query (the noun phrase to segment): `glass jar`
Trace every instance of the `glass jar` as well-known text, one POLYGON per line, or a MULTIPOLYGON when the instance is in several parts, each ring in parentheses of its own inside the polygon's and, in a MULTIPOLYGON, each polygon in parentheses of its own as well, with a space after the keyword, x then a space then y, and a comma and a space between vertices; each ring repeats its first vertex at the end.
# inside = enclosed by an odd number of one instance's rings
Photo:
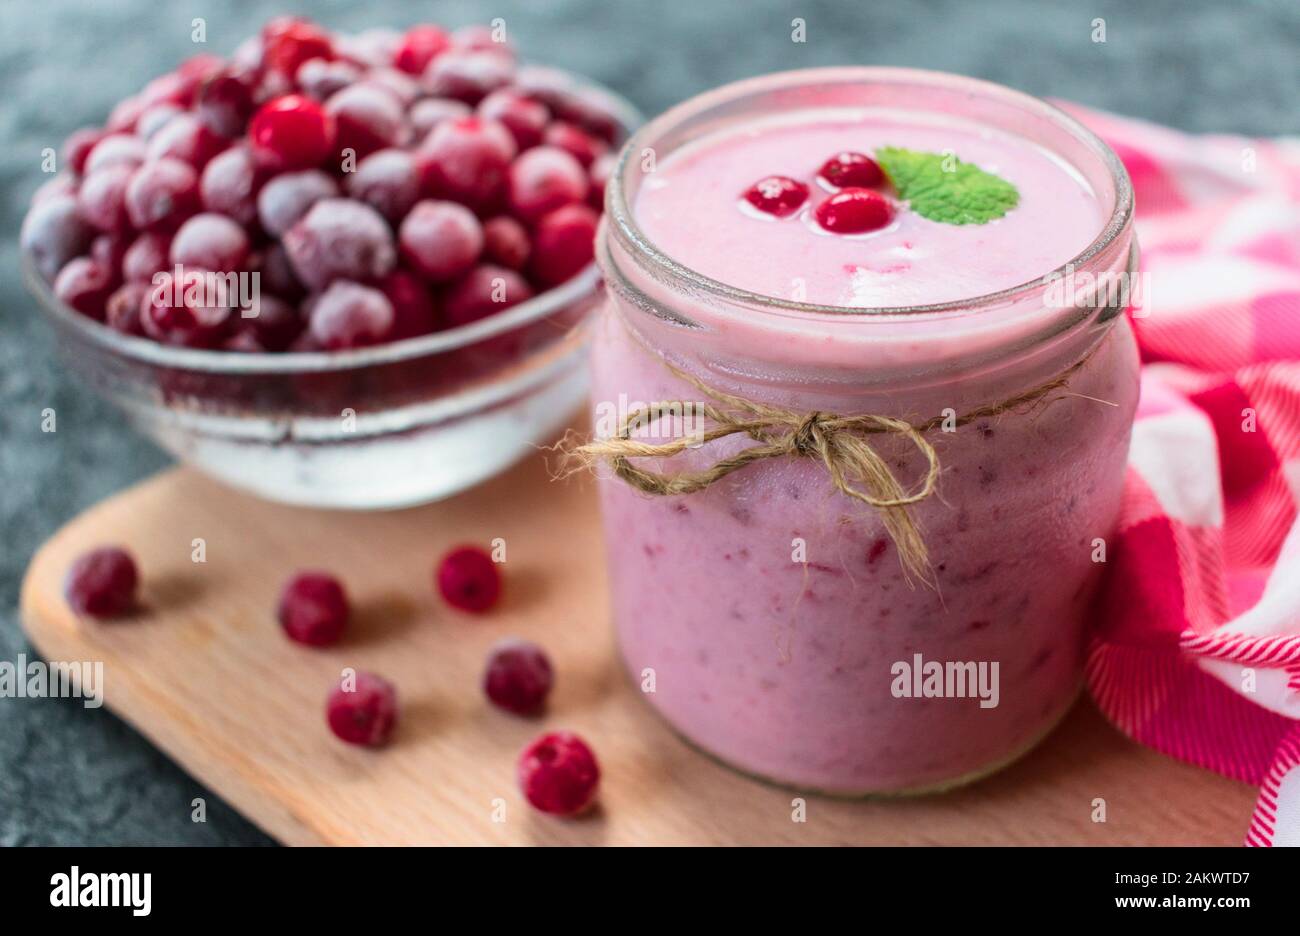
MULTIPOLYGON (((691 100, 650 123, 628 143, 611 183, 597 253, 609 291, 593 344, 593 395, 598 426, 641 401, 706 401, 698 385, 797 413, 878 414, 918 423, 950 414, 949 424, 926 433, 942 465, 936 492, 909 509, 929 552, 930 583, 907 573, 877 511, 834 490, 823 463, 794 455, 753 463, 692 494, 644 495, 604 469, 599 482, 609 561, 613 618, 623 662, 646 698, 685 738, 739 770, 795 787, 849 795, 929 791, 967 782, 1008 763, 1038 742, 1070 708, 1079 690, 1089 604, 1120 503, 1138 382, 1138 352, 1121 304, 1081 290, 1060 302, 1062 275, 1093 284, 1098 274, 1132 274, 1136 264, 1131 187, 1121 163, 1093 133, 1045 102, 998 86, 950 75, 901 69, 849 68, 778 74, 731 85, 691 100), (1015 134, 1059 155, 1089 183, 1109 215, 1103 231, 1070 266, 1011 289, 958 302, 905 308, 847 309, 773 299, 709 279, 666 256, 639 230, 632 206, 651 162, 715 129, 806 108, 811 98, 847 108, 887 107, 955 115, 1015 134), (1064 376, 1067 385, 996 415, 964 421, 962 415, 1007 401, 1064 376)), ((634 460, 636 466, 658 473, 704 468, 754 442, 734 435, 664 458, 634 460)), ((927 467, 924 453, 903 437, 883 433, 870 439, 903 485, 915 490, 927 467)))

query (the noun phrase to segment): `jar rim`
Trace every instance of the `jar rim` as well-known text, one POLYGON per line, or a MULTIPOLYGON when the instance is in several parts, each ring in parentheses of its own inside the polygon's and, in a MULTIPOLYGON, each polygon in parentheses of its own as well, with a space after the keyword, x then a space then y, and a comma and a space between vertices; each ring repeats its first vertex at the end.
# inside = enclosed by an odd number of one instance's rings
POLYGON ((730 83, 680 103, 646 124, 627 140, 606 186, 605 217, 623 243, 657 273, 687 289, 760 310, 784 314, 795 313, 867 320, 888 320, 898 316, 940 316, 955 312, 972 312, 1023 298, 1042 288, 1046 282, 1080 268, 1101 255, 1130 227, 1133 211, 1133 192, 1130 178, 1118 156, 1099 136, 1065 111, 1038 97, 992 82, 938 71, 895 67, 845 66, 785 71, 730 83), (1114 206, 1100 232, 1086 248, 1070 260, 1030 280, 995 292, 938 303, 889 307, 854 307, 793 301, 736 287, 705 275, 665 253, 642 231, 628 202, 623 179, 636 156, 680 123, 749 96, 811 85, 848 83, 906 84, 977 93, 1015 105, 1065 131, 1098 156, 1110 176, 1115 191, 1114 206))

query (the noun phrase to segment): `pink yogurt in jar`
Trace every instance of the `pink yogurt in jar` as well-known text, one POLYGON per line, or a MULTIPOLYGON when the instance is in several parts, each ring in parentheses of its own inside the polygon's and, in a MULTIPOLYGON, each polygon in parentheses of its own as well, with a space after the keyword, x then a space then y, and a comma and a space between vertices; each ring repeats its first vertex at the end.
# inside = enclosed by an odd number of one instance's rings
MULTIPOLYGON (((1098 277, 1129 274, 1135 263, 1129 181, 1112 153, 1077 122, 1037 99, 975 80, 912 70, 857 68, 780 74, 725 87, 670 110, 631 139, 611 186, 598 251, 610 297, 594 331, 593 396, 598 434, 639 401, 705 401, 698 385, 798 414, 879 414, 916 424, 951 416, 926 434, 941 463, 936 491, 908 509, 928 549, 928 574, 909 574, 877 510, 834 489, 824 463, 791 455, 755 462, 692 494, 666 496, 642 494, 605 470, 600 487, 610 566, 613 617, 623 661, 650 703, 687 739, 742 771, 801 788, 848 794, 914 792, 951 786, 984 775, 1026 751, 1064 715, 1079 689, 1089 603, 1119 505, 1138 382, 1136 345, 1118 303, 1091 294, 1098 277), (816 219, 835 187, 818 178, 819 166, 840 151, 873 155, 884 146, 951 156, 1013 184, 1019 199, 1001 218, 959 225, 923 217, 886 180, 874 187, 894 206, 888 221, 858 234, 829 233, 816 219), (804 203, 780 217, 757 210, 742 197, 754 182, 776 174, 808 186, 804 203), (964 419, 1064 376, 1066 385, 995 415, 964 419)), ((668 459, 635 459, 638 468, 666 474, 705 468, 757 442, 743 433, 701 445, 668 459)), ((906 490, 918 491, 927 464, 919 448, 895 433, 868 439, 906 490)), ((651 443, 692 428, 683 423, 639 435, 651 443)))

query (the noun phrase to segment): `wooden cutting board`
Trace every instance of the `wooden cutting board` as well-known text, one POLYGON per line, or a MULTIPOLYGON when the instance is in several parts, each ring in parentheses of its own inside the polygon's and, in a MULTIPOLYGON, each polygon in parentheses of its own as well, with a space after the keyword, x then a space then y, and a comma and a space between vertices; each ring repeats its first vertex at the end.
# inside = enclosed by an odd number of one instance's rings
POLYGON ((539 457, 460 497, 422 508, 386 513, 343 513, 279 506, 241 494, 183 468, 165 472, 93 508, 66 526, 33 557, 22 591, 22 615, 29 638, 48 660, 104 662, 105 704, 265 830, 285 843, 870 844, 1240 844, 1255 800, 1254 789, 1146 750, 1112 730, 1085 699, 1046 742, 1014 766, 965 790, 921 799, 851 801, 808 797, 805 822, 792 821, 792 793, 735 774, 682 742, 641 700, 615 660, 606 609, 605 565, 591 480, 553 482, 539 457), (567 822, 534 813, 518 793, 513 768, 518 751, 540 731, 553 728, 575 729, 592 743, 604 770, 599 810, 567 822), (279 589, 290 572, 303 567, 328 568, 344 578, 357 610, 352 633, 340 647, 313 651, 285 640, 272 615, 279 589), (81 622, 71 614, 60 593, 64 572, 77 553, 104 542, 127 544, 142 565, 144 610, 114 623, 81 622), (391 747, 377 751, 351 748, 333 739, 323 720, 324 698, 344 665, 373 670, 397 683, 403 713, 391 747), (507 634, 534 639, 549 649, 559 674, 548 713, 535 721, 511 717, 486 704, 478 685, 488 647, 507 634), (507 542, 506 597, 486 618, 463 616, 443 606, 431 590, 431 567, 447 547, 463 541, 487 542, 499 536, 507 542), (1106 822, 1091 821, 1096 798, 1106 800, 1106 822), (191 561, 196 538, 206 542, 206 563, 191 561))

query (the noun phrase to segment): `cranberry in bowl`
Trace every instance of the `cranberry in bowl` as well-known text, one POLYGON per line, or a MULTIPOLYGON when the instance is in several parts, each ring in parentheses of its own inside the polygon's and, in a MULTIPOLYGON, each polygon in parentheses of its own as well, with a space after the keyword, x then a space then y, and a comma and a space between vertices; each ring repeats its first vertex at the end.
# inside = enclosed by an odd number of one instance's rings
POLYGON ((65 142, 60 174, 36 192, 20 238, 28 287, 55 328, 62 358, 156 443, 212 477, 280 502, 340 508, 395 508, 448 496, 497 473, 565 427, 586 395, 585 319, 601 295, 591 249, 611 155, 640 117, 624 100, 584 79, 550 68, 521 64, 511 48, 484 30, 332 33, 304 19, 274 19, 228 59, 199 55, 116 106, 103 127, 80 129, 65 142))

